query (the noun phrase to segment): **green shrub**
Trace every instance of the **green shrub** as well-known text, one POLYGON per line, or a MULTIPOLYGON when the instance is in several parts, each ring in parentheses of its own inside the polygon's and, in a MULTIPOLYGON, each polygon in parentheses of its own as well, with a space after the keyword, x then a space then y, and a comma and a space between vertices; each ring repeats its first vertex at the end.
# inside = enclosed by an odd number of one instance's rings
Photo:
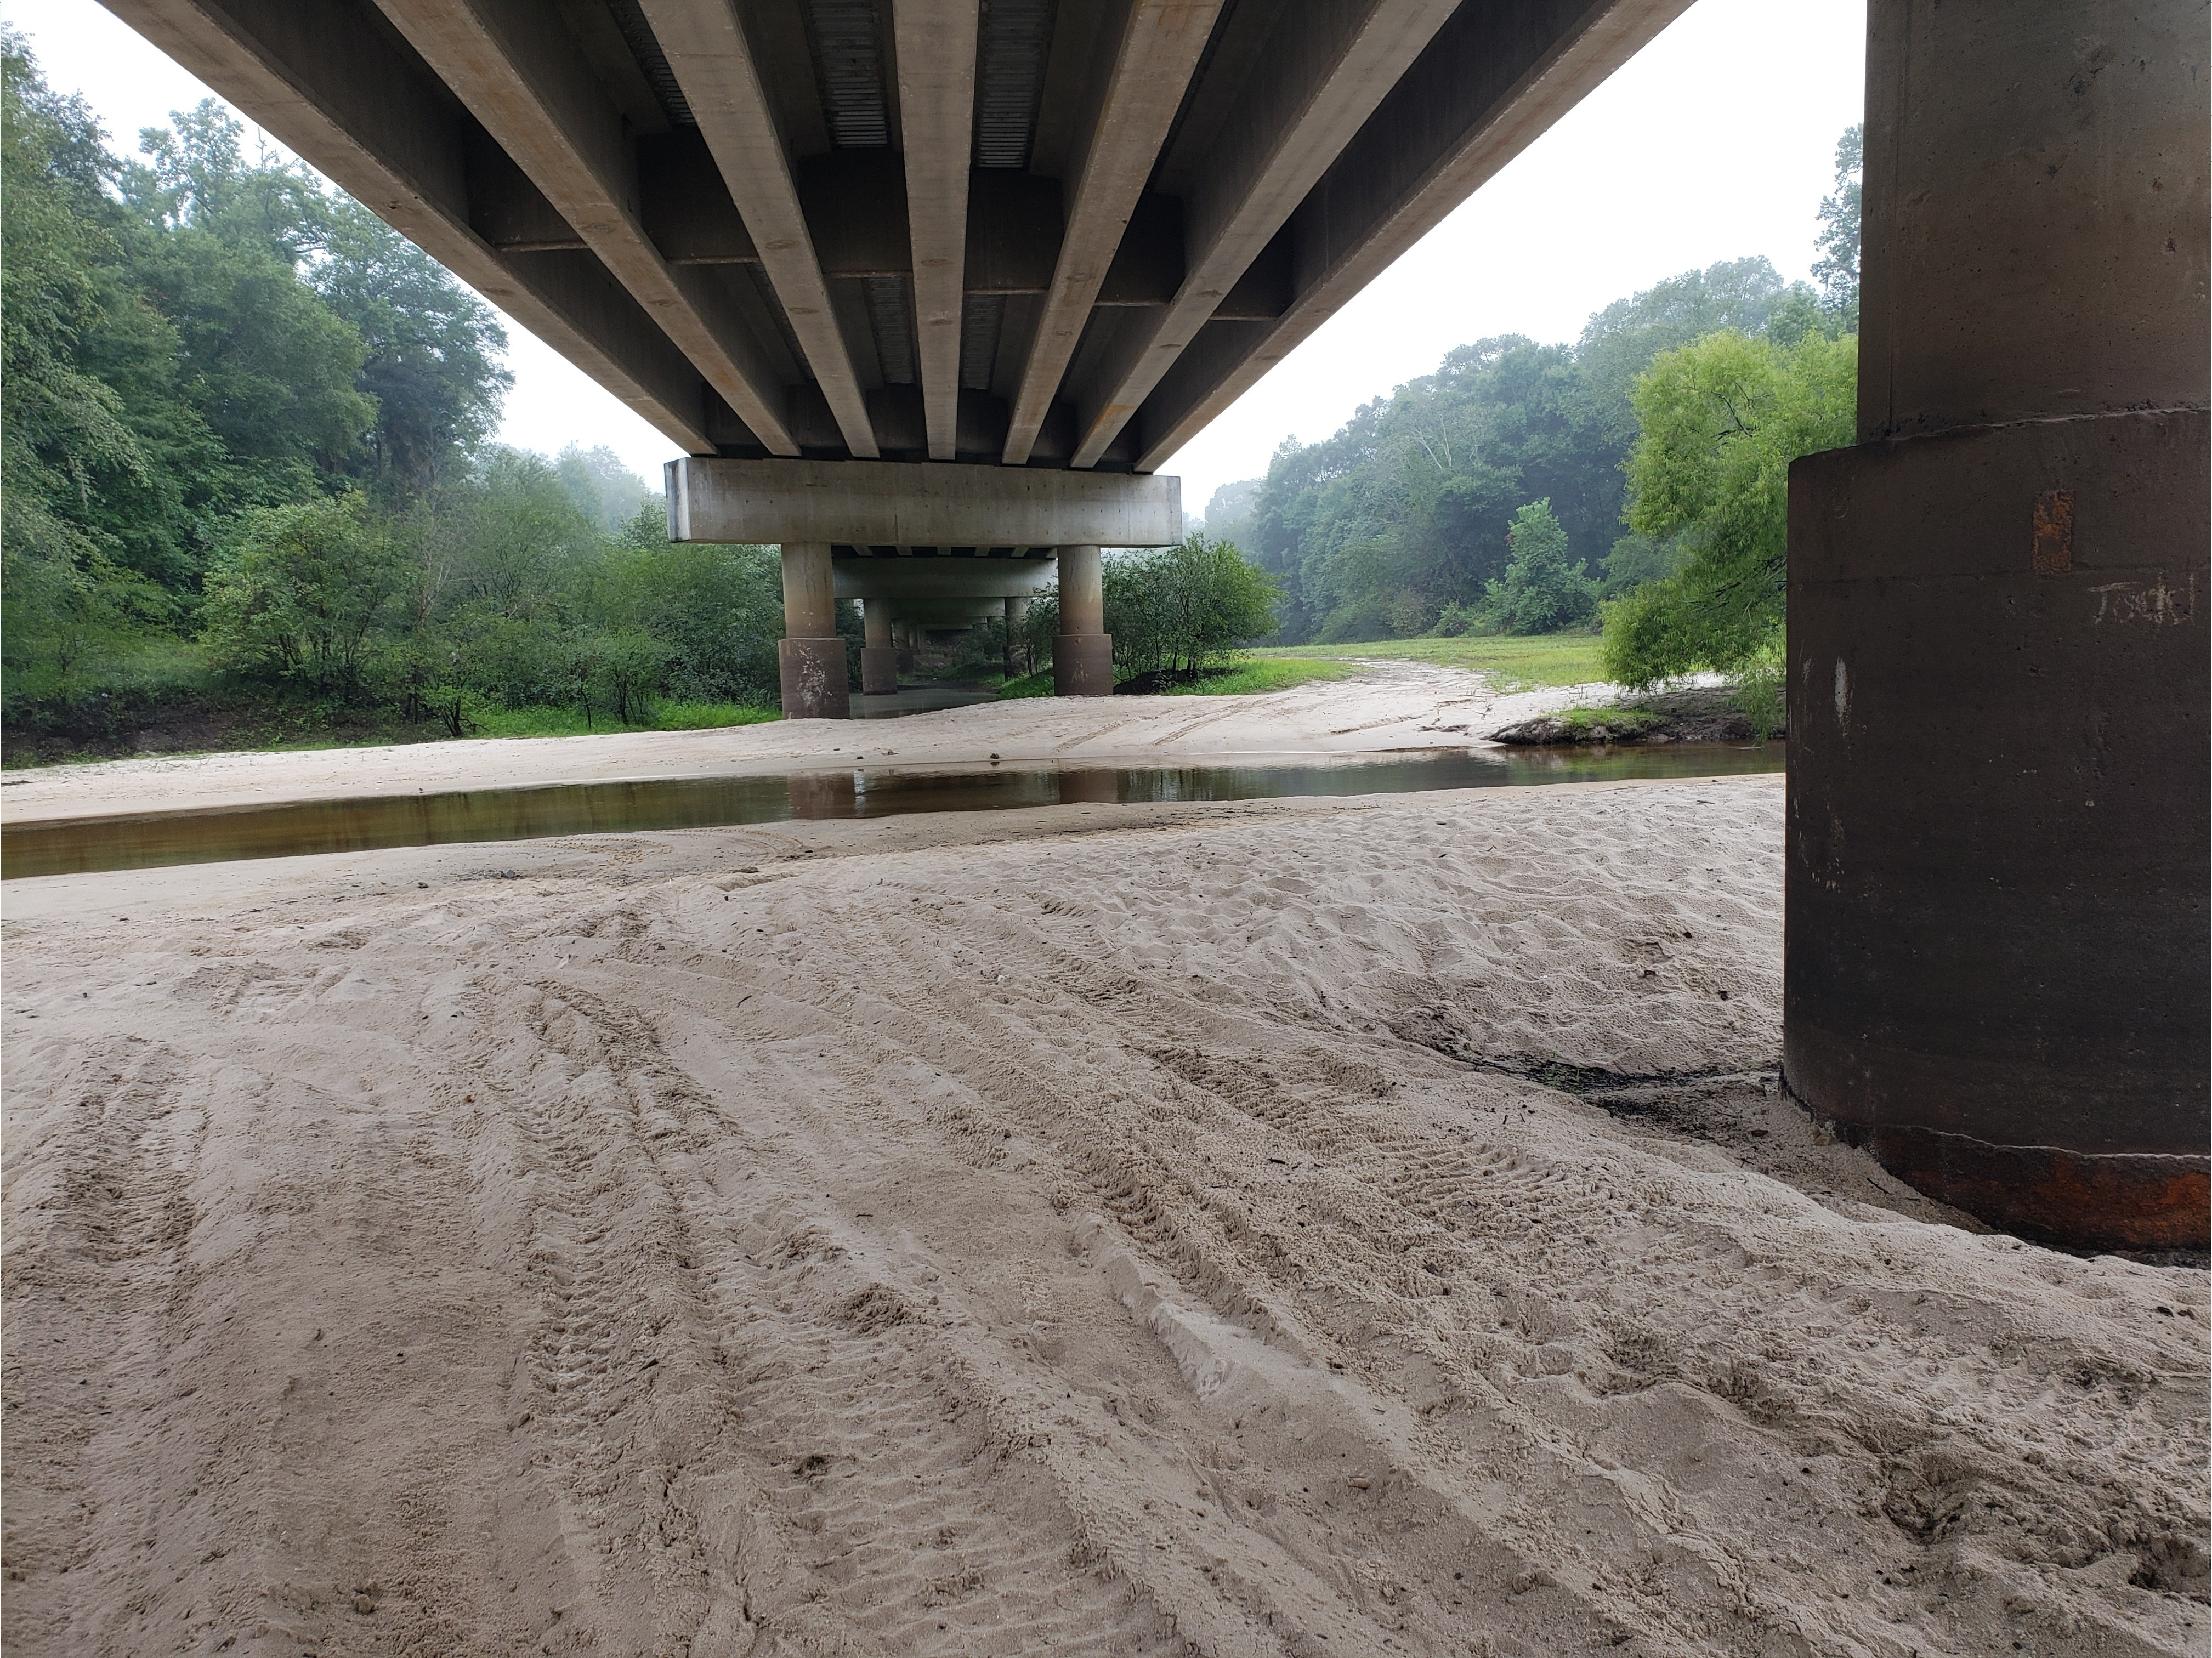
POLYGON ((1523 635, 1550 634, 1589 619, 1595 612, 1595 598, 1581 561, 1570 567, 1567 562, 1568 538, 1546 499, 1523 506, 1516 514, 1507 537, 1511 554, 1504 578, 1486 584, 1485 610, 1491 620, 1504 632, 1523 635))
POLYGON ((1236 645, 1272 634, 1276 584, 1230 544, 1196 532, 1173 546, 1109 558, 1103 572, 1106 629, 1113 638, 1116 675, 1124 678, 1147 672, 1188 672, 1222 659, 1236 645))
POLYGON ((1639 689, 1698 671, 1742 672, 1781 648, 1786 572, 1788 469, 1798 456, 1851 443, 1856 433, 1856 339, 1811 334, 1790 347, 1725 331, 1659 355, 1635 383, 1632 400, 1642 427, 1629 460, 1631 529, 1645 536, 1678 538, 1686 555, 1678 573, 1626 593, 1604 610, 1606 660, 1613 679, 1639 689))

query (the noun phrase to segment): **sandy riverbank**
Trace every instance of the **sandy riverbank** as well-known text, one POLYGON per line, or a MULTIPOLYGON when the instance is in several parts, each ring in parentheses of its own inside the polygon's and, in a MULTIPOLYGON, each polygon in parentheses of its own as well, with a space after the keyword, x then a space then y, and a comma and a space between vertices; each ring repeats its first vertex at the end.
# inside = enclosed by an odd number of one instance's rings
POLYGON ((1273 694, 1231 697, 1139 697, 987 703, 880 721, 793 721, 720 730, 622 733, 562 738, 480 739, 366 749, 268 751, 139 758, 14 772, 0 780, 0 823, 114 812, 652 776, 755 774, 867 762, 921 767, 987 760, 1115 765, 1463 748, 1493 727, 1567 705, 1602 688, 1579 687, 1500 695, 1480 675, 1416 664, 1375 663, 1346 681, 1315 683, 1273 694))
POLYGON ((7 892, 6 1649, 16 1654, 395 1652, 1492 1654, 2187 1654, 2205 1650, 2205 1280, 2201 1273, 2058 1254, 1955 1226, 1778 1100, 1781 779, 1204 806, 1093 806, 404 851, 10 884, 7 892), (1674 1078, 1606 1108, 1510 1073, 1547 1064, 1674 1078))

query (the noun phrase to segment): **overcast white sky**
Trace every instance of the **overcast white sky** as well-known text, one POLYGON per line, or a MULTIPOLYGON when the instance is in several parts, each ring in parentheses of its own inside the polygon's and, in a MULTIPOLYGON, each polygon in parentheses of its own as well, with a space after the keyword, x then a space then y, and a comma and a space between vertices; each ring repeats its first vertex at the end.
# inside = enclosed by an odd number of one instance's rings
MULTIPOLYGON (((1168 464, 1183 477, 1186 507, 1199 512, 1219 483, 1260 474, 1285 434, 1313 442, 1339 428, 1359 404, 1431 368, 1452 346, 1487 336, 1520 332, 1544 341, 1573 339, 1590 313, 1668 275, 1724 259, 1765 252, 1788 277, 1808 272, 1818 202, 1831 186, 1835 140, 1863 112, 1865 0, 1698 0, 1682 18, 1415 247, 1168 464)), ((93 0, 0 0, 0 15, 26 33, 52 85, 83 93, 123 150, 135 149, 137 131, 211 94, 93 0)), ((572 440, 611 446, 652 483, 673 451, 663 438, 550 350, 510 322, 510 365, 518 379, 500 435, 506 442, 551 452, 572 440)))

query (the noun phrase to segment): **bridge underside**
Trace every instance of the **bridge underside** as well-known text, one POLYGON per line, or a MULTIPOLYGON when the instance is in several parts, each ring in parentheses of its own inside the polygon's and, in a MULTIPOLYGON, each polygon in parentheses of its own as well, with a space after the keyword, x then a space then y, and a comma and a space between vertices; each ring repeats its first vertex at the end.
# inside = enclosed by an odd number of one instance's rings
MULTIPOLYGON (((679 538, 958 547, 1142 544, 1069 509, 1012 533, 995 522, 1007 475, 1131 479, 1160 463, 1687 5, 1681 0, 105 0, 127 21, 618 397, 697 463, 759 462, 746 487, 794 508, 841 501, 858 513, 694 525, 674 474, 671 531, 679 538), (938 502, 928 528, 879 523, 865 508, 878 464, 924 471, 887 488, 938 502), (855 478, 823 490, 825 467, 855 478)), ((1103 623, 1066 591, 1067 692, 1110 689, 1103 623)), ((787 650, 787 710, 836 714, 825 646, 787 650)), ((795 575, 793 639, 809 639, 816 592, 795 575)))
MULTIPOLYGON (((1173 542, 1182 531, 1173 480, 1146 475, 1681 10, 1686 0, 105 0, 105 3, 637 411, 689 458, 670 468, 671 535, 783 546, 787 711, 842 716, 849 683, 837 599, 864 602, 866 689, 894 684, 902 635, 1018 607, 1056 582, 1060 690, 1110 691, 1098 549, 1173 542)), ((2026 1234, 2096 1247, 2203 1248, 2208 1242, 2208 664, 2207 110, 2205 1, 1870 0, 1859 444, 1792 469, 1785 1071, 1798 1096, 1923 1188, 2026 1234)))
POLYGON ((687 453, 1149 471, 1686 6, 1687 0, 106 0, 115 11, 626 402, 687 453))

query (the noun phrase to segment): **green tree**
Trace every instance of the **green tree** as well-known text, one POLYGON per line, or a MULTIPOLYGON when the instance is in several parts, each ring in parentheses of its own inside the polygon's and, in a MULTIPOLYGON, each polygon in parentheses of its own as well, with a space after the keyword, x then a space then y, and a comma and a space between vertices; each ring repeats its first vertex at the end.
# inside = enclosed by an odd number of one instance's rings
POLYGON ((1512 554, 1503 578, 1487 584, 1485 609, 1504 631, 1517 634, 1547 634, 1588 619, 1595 612, 1595 598, 1583 561, 1568 565, 1569 540, 1547 499, 1525 505, 1517 511, 1506 537, 1512 554))
POLYGON ((1778 650, 1784 623, 1789 464, 1801 455, 1850 443, 1855 433, 1856 338, 1812 336, 1788 348, 1730 331, 1661 355, 1636 384, 1632 399, 1642 428, 1629 462, 1629 526, 1642 536, 1678 538, 1686 557, 1679 574, 1637 589, 1606 609, 1603 653, 1611 677, 1638 688, 1699 670, 1742 673, 1778 650))
POLYGON ((319 694, 358 695, 389 623, 401 617, 400 598, 413 573, 413 562, 362 496, 350 496, 262 508, 246 513, 233 540, 218 555, 208 573, 203 641, 216 667, 243 676, 289 682, 319 694))
POLYGON ((45 87, 15 35, 0 33, 0 188, 7 205, 0 228, 0 385, 4 385, 5 421, 0 423, 0 600, 4 600, 5 697, 10 718, 21 718, 26 700, 72 697, 88 653, 159 614, 159 596, 113 560, 113 542, 101 532, 95 507, 104 489, 146 479, 149 460, 125 419, 123 398, 79 363, 81 339, 102 324, 102 264, 114 256, 114 242, 88 210, 97 200, 98 129, 79 100, 58 100, 45 87))
POLYGON ((1799 334, 1822 319, 1811 288, 1787 283, 1765 258, 1721 262, 1670 278, 1595 313, 1575 345, 1544 344, 1515 336, 1481 340, 1449 353, 1436 371, 1362 407, 1341 430, 1317 445, 1287 442, 1277 451, 1249 519, 1248 550, 1282 584, 1278 616, 1285 639, 1347 641, 1420 632, 1460 621, 1504 574, 1510 555, 1504 531, 1517 505, 1548 498, 1575 559, 1594 566, 1617 539, 1623 500, 1622 463, 1638 430, 1628 391, 1655 355, 1723 328, 1799 334))
POLYGON ((324 203, 322 252, 312 269, 312 288, 329 310, 354 327, 364 348, 355 389, 374 402, 375 417, 349 470, 403 501, 429 489, 462 466, 494 430, 514 376, 499 361, 507 340, 493 312, 434 261, 349 197, 338 195, 324 203))
POLYGON ((1603 561, 1604 575, 1601 586, 1601 597, 1614 599, 1638 587, 1670 577, 1680 569, 1684 552, 1677 539, 1651 537, 1632 531, 1617 539, 1603 561))
POLYGON ((176 330, 179 356, 178 388, 228 451, 231 474, 215 500, 219 510, 304 498, 347 465, 376 418, 376 402, 358 384, 368 351, 357 328, 323 303, 296 268, 328 239, 328 203, 315 181, 300 167, 244 159, 242 126, 211 100, 174 117, 175 127, 141 134, 149 163, 122 169, 120 194, 139 216, 128 252, 135 283, 176 330))
POLYGON ((599 446, 587 450, 573 441, 555 459, 555 469, 577 508, 610 533, 620 531, 643 510, 655 510, 655 494, 609 446, 599 446))
POLYGON ((1103 571, 1107 629, 1114 638, 1115 665, 1125 677, 1146 672, 1188 674, 1223 658, 1235 645, 1273 632, 1274 583, 1231 544, 1195 531, 1174 546, 1109 558, 1103 571))
POLYGON ((1857 329, 1863 158, 1863 126, 1856 124, 1847 130, 1838 143, 1835 161, 1835 191, 1823 200, 1817 213, 1822 228, 1815 241, 1821 255, 1812 268, 1826 307, 1837 319, 1840 331, 1856 333, 1857 329))
POLYGON ((773 547, 668 543, 664 513, 647 507, 633 519, 597 577, 597 610, 613 628, 659 641, 666 649, 662 679, 669 694, 690 701, 726 701, 757 706, 775 706, 780 690, 776 646, 782 625, 780 558, 773 547))

